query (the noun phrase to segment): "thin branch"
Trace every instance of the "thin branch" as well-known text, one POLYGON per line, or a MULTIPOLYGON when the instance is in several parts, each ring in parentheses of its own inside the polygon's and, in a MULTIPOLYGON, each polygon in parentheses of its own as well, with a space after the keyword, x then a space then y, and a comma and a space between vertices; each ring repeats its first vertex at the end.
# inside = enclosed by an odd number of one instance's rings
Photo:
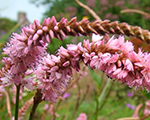
POLYGON ((12 118, 11 107, 9 97, 8 93, 6 91, 2 92, 6 95, 6 99, 7 111, 10 118, 12 118))
POLYGON ((139 119, 141 120, 146 120, 146 118, 150 117, 150 114, 146 114, 148 115, 144 115, 144 116, 139 119))
POLYGON ((79 104, 81 105, 86 98, 89 92, 90 86, 90 84, 88 84, 86 88, 86 90, 79 104))
POLYGON ((82 3, 78 0, 75 0, 75 2, 85 9, 97 20, 101 22, 102 22, 101 18, 90 8, 82 3))
POLYGON ((135 13, 137 13, 142 15, 149 19, 150 19, 150 14, 140 10, 134 9, 124 9, 126 10, 122 10, 121 13, 132 13, 130 12, 135 13))
POLYGON ((143 106, 143 104, 139 104, 136 108, 133 115, 135 117, 139 117, 139 112, 140 110, 143 106))
POLYGON ((77 82, 76 84, 78 89, 78 93, 77 98, 76 105, 72 115, 72 119, 76 117, 75 116, 80 104, 81 94, 81 89, 79 83, 77 82))
POLYGON ((139 120, 139 118, 137 117, 128 117, 126 118, 121 118, 116 120, 139 120))

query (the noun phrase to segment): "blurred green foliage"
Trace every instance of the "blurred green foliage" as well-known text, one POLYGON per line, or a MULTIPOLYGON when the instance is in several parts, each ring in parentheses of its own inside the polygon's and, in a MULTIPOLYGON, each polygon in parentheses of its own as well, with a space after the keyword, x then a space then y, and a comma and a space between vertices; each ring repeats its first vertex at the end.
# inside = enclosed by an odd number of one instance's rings
POLYGON ((18 23, 7 18, 0 18, 0 30, 2 30, 6 32, 10 31, 10 30, 18 23))
POLYGON ((10 36, 12 32, 16 31, 19 27, 21 25, 17 24, 18 23, 7 18, 0 18, 0 68, 4 65, 1 63, 1 60, 4 55, 1 54, 2 52, 2 48, 4 47, 5 43, 9 38, 9 36, 10 36))

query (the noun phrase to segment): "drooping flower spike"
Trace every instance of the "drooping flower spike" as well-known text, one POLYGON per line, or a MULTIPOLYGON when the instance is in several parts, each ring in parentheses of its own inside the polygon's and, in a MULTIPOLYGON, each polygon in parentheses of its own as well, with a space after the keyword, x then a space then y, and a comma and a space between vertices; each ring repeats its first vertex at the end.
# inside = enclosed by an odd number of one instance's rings
POLYGON ((110 38, 104 39, 98 35, 94 35, 92 38, 92 42, 90 44, 89 40, 84 40, 83 45, 80 42, 77 46, 73 44, 67 45, 67 49, 61 47, 58 51, 57 55, 48 55, 44 57, 41 63, 37 69, 34 73, 40 82, 38 86, 38 88, 42 90, 43 98, 43 99, 53 101, 51 102, 56 102, 56 100, 59 96, 66 88, 71 78, 72 74, 72 69, 76 69, 74 70, 78 71, 80 70, 80 62, 82 62, 86 65, 90 67, 92 69, 97 69, 103 71, 109 77, 115 80, 117 80, 121 81, 126 84, 130 87, 135 87, 135 89, 140 88, 144 89, 145 87, 148 92, 150 88, 149 77, 149 73, 148 58, 150 54, 146 53, 142 53, 140 49, 139 48, 139 53, 134 53, 134 48, 131 42, 127 41, 125 43, 124 37, 122 36, 118 37, 120 38, 115 38, 114 36, 110 38))

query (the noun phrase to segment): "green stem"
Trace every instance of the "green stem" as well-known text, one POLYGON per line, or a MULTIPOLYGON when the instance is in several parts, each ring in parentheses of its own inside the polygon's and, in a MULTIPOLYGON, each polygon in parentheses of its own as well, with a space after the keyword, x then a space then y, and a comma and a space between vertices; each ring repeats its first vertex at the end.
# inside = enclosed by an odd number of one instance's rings
POLYGON ((106 84, 105 85, 103 90, 100 95, 98 99, 99 102, 101 102, 103 98, 104 98, 106 94, 105 94, 107 90, 110 85, 111 81, 112 80, 108 79, 106 84))
POLYGON ((20 87, 20 83, 18 86, 16 85, 17 90, 16 91, 16 99, 15 112, 15 120, 18 120, 18 116, 19 106, 19 99, 20 87))
POLYGON ((101 110, 106 103, 108 99, 107 99, 109 96, 112 90, 114 82, 112 82, 111 86, 109 88, 107 93, 106 94, 105 98, 103 99, 105 99, 103 103, 102 101, 102 105, 101 103, 98 109, 99 110, 101 110))
POLYGON ((96 102, 96 107, 95 114, 96 112, 95 120, 98 120, 98 110, 99 104, 98 97, 97 95, 96 102))
POLYGON ((34 98, 34 102, 31 110, 29 120, 32 120, 34 116, 34 112, 35 114, 36 109, 38 106, 41 101, 42 103, 42 94, 40 89, 37 89, 37 91, 34 98))
POLYGON ((97 92, 96 99, 96 105, 95 116, 95 120, 99 119, 98 118, 99 105, 102 101, 102 100, 105 96, 107 90, 110 85, 111 81, 109 78, 103 89, 99 97, 97 92))
POLYGON ((32 110, 31 111, 29 120, 32 120, 37 107, 39 103, 34 103, 32 107, 32 110))

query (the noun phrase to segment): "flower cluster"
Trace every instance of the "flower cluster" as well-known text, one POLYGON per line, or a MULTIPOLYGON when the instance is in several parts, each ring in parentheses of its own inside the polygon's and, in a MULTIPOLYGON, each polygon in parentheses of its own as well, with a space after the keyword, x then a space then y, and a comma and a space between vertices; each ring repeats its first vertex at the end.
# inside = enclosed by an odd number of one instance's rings
POLYGON ((72 75, 72 70, 70 65, 70 61, 64 61, 59 55, 58 57, 54 55, 48 55, 43 58, 43 63, 40 64, 34 72, 34 73, 36 76, 36 77, 40 82, 37 88, 42 90, 43 98, 43 99, 52 101, 53 102, 57 101, 56 100, 56 98, 58 98, 60 94, 64 93, 63 92, 66 88, 72 75))
MULTIPOLYGON (((70 81, 72 74, 72 68, 79 72, 80 68, 80 61, 81 61, 92 69, 97 69, 105 72, 107 76, 115 80, 119 80, 126 84, 130 87, 141 88, 149 91, 150 85, 150 64, 149 66, 150 58, 150 53, 143 53, 140 48, 138 53, 134 53, 134 48, 131 42, 127 41, 125 43, 124 37, 120 36, 119 38, 111 37, 112 38, 106 37, 103 38, 98 35, 93 35, 91 44, 88 40, 84 40, 83 45, 80 43, 77 45, 72 44, 68 45, 66 49, 61 46, 56 55, 50 55, 46 53, 46 49, 47 43, 51 43, 51 38, 55 37, 62 40, 67 35, 77 36, 82 35, 88 36, 91 32, 97 34, 114 33, 119 30, 120 30, 120 34, 128 33, 128 35, 133 35, 135 31, 130 31, 131 27, 136 30, 140 30, 142 31, 140 36, 149 35, 149 32, 136 27, 130 26, 125 25, 127 24, 120 24, 120 27, 127 28, 125 29, 119 29, 119 27, 113 28, 112 26, 117 26, 117 22, 109 23, 108 21, 104 21, 100 23, 97 21, 90 23, 85 19, 79 22, 76 22, 76 18, 71 19, 69 22, 64 18, 58 23, 54 17, 45 19, 42 25, 36 20, 31 24, 27 27, 23 27, 21 34, 14 33, 10 41, 4 49, 4 53, 10 57, 4 57, 3 62, 5 63, 5 67, 0 73, 0 81, 3 85, 8 82, 28 87, 29 89, 33 89, 34 82, 32 77, 24 78, 33 72, 35 74, 36 78, 39 82, 37 89, 40 89, 43 94, 43 99, 48 100, 55 102, 58 97, 63 93, 67 86, 70 81), (26 70, 32 70, 29 72, 26 70)), ((148 40, 148 37, 145 39, 148 40)))
POLYGON ((124 37, 122 36, 118 37, 120 38, 115 38, 114 36, 110 38, 108 36, 103 38, 98 35, 93 35, 91 44, 88 40, 84 40, 83 45, 80 43, 77 45, 72 44, 68 45, 66 49, 62 47, 59 48, 57 55, 49 55, 45 56, 41 62, 41 63, 37 69, 34 73, 40 82, 38 88, 42 89, 43 97, 46 100, 50 100, 54 102, 56 101, 56 97, 57 99, 61 93, 65 90, 72 75, 72 68, 79 72, 80 68, 80 63, 82 60, 84 64, 88 66, 92 69, 97 69, 103 71, 109 77, 115 80, 117 80, 121 81, 131 87, 135 86, 135 90, 136 89, 141 87, 143 90, 145 87, 148 92, 150 87, 149 80, 149 58, 150 54, 146 53, 142 53, 140 49, 138 53, 134 53, 134 48, 131 42, 127 41, 125 43, 124 37))
MULTIPOLYGON (((14 33, 13 33, 10 41, 3 50, 5 54, 9 56, 9 57, 4 58, 3 62, 7 65, 7 70, 2 72, 5 72, 5 75, 0 75, 3 77, 3 76, 7 76, 7 80, 7 81, 11 81, 11 83, 15 83, 17 85, 22 84, 22 80, 24 77, 24 73, 28 68, 33 69, 34 69, 38 61, 42 56, 45 51, 47 44, 51 42, 51 39, 55 37, 59 39, 63 40, 63 38, 69 35, 74 36, 84 35, 85 36, 90 35, 90 33, 101 34, 111 33, 116 34, 124 34, 134 36, 136 36, 141 39, 149 43, 150 34, 148 30, 143 30, 139 27, 137 27, 131 26, 125 23, 111 22, 110 24, 108 20, 106 20, 101 22, 97 21, 92 22, 90 23, 87 19, 83 19, 82 21, 77 22, 77 18, 76 17, 72 18, 69 22, 67 19, 63 18, 58 22, 56 21, 55 17, 50 18, 44 19, 42 26, 37 19, 31 24, 29 26, 23 27, 20 34, 14 33)), ((6 77, 5 79, 0 77, 0 81, 2 81, 6 80, 6 77)))
POLYGON ((77 119, 75 120, 87 120, 87 115, 85 113, 81 113, 77 119))
MULTIPOLYGON (((6 67, 5 70, 3 70, 1 74, 0 81, 5 82, 9 82, 13 83, 17 85, 22 84, 23 79, 25 75, 23 74, 29 69, 34 69, 37 65, 38 62, 42 57, 45 54, 46 50, 47 43, 50 43, 52 38, 56 37, 57 38, 63 40, 63 37, 66 37, 66 35, 71 35, 76 36, 80 34, 78 32, 85 34, 83 35, 87 35, 90 34, 83 31, 81 31, 82 27, 79 27, 78 31, 73 31, 75 30, 71 29, 72 25, 78 25, 78 23, 76 23, 76 18, 73 19, 69 22, 64 18, 59 22, 56 21, 55 17, 53 17, 51 18, 44 19, 44 21, 42 25, 40 24, 38 20, 35 20, 32 25, 31 23, 29 26, 23 27, 20 34, 14 33, 12 35, 10 42, 5 45, 7 46, 3 49, 4 53, 5 54, 9 56, 4 58, 3 59, 3 63, 4 61, 6 67), (6 73, 3 75, 4 71, 6 73), (8 77, 3 77, 3 76, 7 76, 8 77)), ((86 20, 83 21, 87 21, 87 18, 86 20)))
POLYGON ((134 52, 134 48, 131 42, 127 41, 125 43, 124 37, 121 37, 121 36, 117 39, 116 39, 113 37, 109 39, 98 40, 101 39, 99 36, 95 36, 94 38, 93 36, 93 41, 94 42, 90 43, 86 41, 86 45, 85 45, 87 53, 84 49, 84 62, 90 66, 92 68, 104 71, 107 76, 115 80, 117 80, 121 81, 131 87, 135 86, 135 88, 139 88, 140 86, 143 90, 145 88, 149 91, 150 86, 149 79, 150 75, 149 74, 150 70, 148 69, 150 68, 149 64, 149 60, 150 54, 141 52, 141 50, 140 48, 138 53, 136 53, 134 52))

